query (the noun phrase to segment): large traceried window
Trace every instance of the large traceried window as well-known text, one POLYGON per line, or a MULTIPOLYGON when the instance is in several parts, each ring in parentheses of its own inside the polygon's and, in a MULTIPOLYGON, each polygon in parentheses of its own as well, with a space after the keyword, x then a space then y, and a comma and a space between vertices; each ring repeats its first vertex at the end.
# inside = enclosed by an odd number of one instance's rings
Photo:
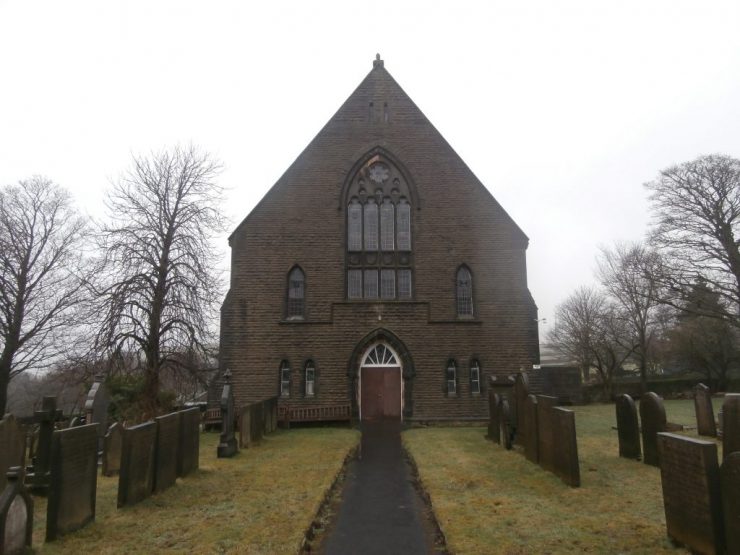
POLYGON ((460 317, 473 317, 473 302, 472 279, 471 273, 467 267, 463 266, 458 269, 456 277, 456 295, 457 315, 460 317))
POLYGON ((305 276, 303 272, 299 267, 296 267, 291 270, 288 279, 287 306, 286 315, 288 319, 301 319, 305 317, 305 276))
POLYGON ((347 221, 347 298, 351 300, 413 300, 413 256, 411 238, 411 193, 406 178, 396 165, 383 154, 376 154, 367 160, 350 180, 347 192, 347 221))

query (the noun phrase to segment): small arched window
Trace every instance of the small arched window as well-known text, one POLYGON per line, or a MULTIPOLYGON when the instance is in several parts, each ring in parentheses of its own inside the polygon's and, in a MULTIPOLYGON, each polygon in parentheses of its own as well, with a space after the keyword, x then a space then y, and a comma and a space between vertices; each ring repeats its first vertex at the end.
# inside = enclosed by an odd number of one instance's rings
POLYGON ((455 361, 451 359, 448 361, 446 370, 445 374, 446 378, 446 392, 448 396, 455 396, 457 393, 457 370, 455 361))
POLYGON ((291 376, 290 366, 287 360, 282 360, 280 367, 280 396, 286 398, 290 396, 291 376))
POLYGON ((463 266, 458 269, 456 279, 456 295, 457 315, 465 317, 468 316, 473 316, 473 298, 472 277, 468 268, 463 266))
POLYGON ((302 319, 305 315, 305 276, 302 270, 298 267, 294 267, 291 271, 288 278, 287 306, 286 315, 288 319, 302 319))
POLYGON ((314 362, 310 360, 306 362, 304 370, 304 393, 305 397, 311 397, 315 396, 316 390, 315 386, 316 376, 316 372, 314 362))
POLYGON ((480 365, 477 360, 472 360, 470 367, 470 390, 473 395, 477 395, 481 393, 481 374, 480 365))

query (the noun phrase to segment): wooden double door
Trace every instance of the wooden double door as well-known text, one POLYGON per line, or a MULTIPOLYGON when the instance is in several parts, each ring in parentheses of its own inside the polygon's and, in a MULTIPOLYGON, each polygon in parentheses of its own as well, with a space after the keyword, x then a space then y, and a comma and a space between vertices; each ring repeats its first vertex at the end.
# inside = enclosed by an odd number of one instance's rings
POLYGON ((401 372, 399 367, 368 367, 361 370, 361 420, 400 420, 401 414, 401 372))

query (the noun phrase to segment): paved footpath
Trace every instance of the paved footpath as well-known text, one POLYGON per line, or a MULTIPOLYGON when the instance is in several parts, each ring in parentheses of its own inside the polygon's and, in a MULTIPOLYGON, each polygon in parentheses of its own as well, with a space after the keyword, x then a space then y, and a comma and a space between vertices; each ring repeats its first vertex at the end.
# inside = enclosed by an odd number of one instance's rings
POLYGON ((422 554, 434 553, 433 529, 426 516, 423 503, 413 485, 409 464, 404 458, 401 443, 399 422, 364 422, 362 426, 361 450, 358 459, 349 464, 336 523, 324 545, 324 551, 327 555, 422 554))

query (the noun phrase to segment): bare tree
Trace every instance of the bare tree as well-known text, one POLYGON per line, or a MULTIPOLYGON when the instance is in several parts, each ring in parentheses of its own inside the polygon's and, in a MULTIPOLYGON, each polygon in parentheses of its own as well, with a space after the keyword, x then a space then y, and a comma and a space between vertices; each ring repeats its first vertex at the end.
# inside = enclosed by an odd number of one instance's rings
POLYGON ((131 168, 114 186, 109 195, 107 205, 111 221, 101 229, 101 246, 105 255, 106 288, 101 291, 103 307, 98 343, 113 360, 135 355, 145 376, 143 405, 154 414, 159 408, 160 375, 165 368, 183 368, 183 353, 206 351, 209 344, 214 344, 213 333, 222 288, 211 239, 225 227, 218 207, 223 191, 214 181, 220 169, 219 163, 194 147, 176 148, 146 157, 135 157, 131 168))
POLYGON ((703 315, 723 319, 736 327, 740 327, 738 317, 740 306, 740 160, 724 155, 710 155, 662 170, 658 178, 644 185, 651 191, 650 199, 654 216, 654 223, 650 238, 652 245, 663 255, 664 271, 657 276, 664 288, 663 301, 683 310, 693 285, 699 280, 705 280, 721 297, 716 311, 703 313, 703 315))
POLYGON ((656 330, 656 319, 659 303, 659 286, 655 276, 661 273, 661 261, 656 253, 640 243, 617 243, 613 249, 602 248, 598 263, 598 277, 608 293, 619 305, 621 314, 632 335, 635 347, 633 355, 639 364, 641 383, 643 391, 647 391, 647 370, 650 362, 651 346, 656 330))
POLYGON ((617 372, 634 351, 635 347, 624 317, 603 292, 593 288, 581 287, 557 307, 555 325, 549 334, 548 339, 559 352, 577 362, 584 372, 592 368, 596 370, 605 396, 610 399, 613 392, 613 379, 617 372))
POLYGON ((46 178, 35 177, 0 189, 0 415, 6 410, 8 385, 13 377, 31 368, 41 369, 54 363, 63 349, 69 344, 69 333, 79 321, 78 310, 87 298, 84 272, 83 245, 86 226, 85 220, 72 208, 70 194, 46 178))

